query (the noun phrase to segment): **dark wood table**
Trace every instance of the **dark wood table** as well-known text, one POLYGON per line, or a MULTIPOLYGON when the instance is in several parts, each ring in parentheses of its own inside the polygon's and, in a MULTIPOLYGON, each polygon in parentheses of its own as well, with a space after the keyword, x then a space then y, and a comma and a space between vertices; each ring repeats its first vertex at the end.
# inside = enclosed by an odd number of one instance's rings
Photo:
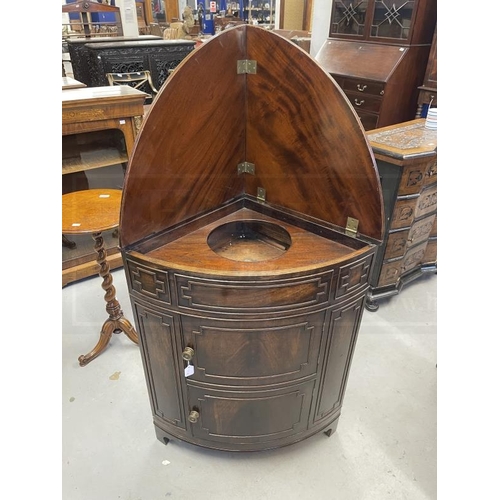
POLYGON ((194 50, 196 42, 192 40, 163 40, 158 40, 125 41, 117 43, 111 40, 107 43, 95 43, 91 42, 85 45, 87 52, 88 75, 90 80, 81 80, 94 87, 110 85, 105 73, 126 73, 149 70, 155 87, 160 90, 170 73, 194 50))
POLYGON ((96 261, 100 268, 99 274, 103 279, 102 287, 105 291, 106 310, 109 316, 102 326, 100 337, 95 347, 88 354, 78 357, 80 366, 84 366, 97 357, 107 346, 113 333, 124 332, 134 343, 138 344, 138 336, 133 326, 123 315, 120 304, 116 298, 116 292, 107 258, 102 232, 108 230, 118 228, 122 191, 113 189, 92 189, 68 193, 62 196, 62 232, 69 235, 86 234, 91 234, 95 242, 96 261))

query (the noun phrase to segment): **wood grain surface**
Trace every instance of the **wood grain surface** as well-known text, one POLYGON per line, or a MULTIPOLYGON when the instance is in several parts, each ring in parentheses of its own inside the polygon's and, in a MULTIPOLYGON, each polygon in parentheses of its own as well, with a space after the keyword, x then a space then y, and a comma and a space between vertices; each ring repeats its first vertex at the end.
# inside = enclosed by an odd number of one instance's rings
POLYGON ((376 163, 357 116, 334 80, 306 53, 284 38, 258 27, 242 25, 227 30, 216 36, 185 58, 161 89, 139 133, 126 175, 121 213, 121 246, 125 247, 201 213, 211 210, 243 194, 256 195, 259 187, 266 191, 266 202, 345 228, 348 216, 359 220, 359 233, 380 240, 383 228, 383 205, 376 163), (237 60, 254 59, 257 63, 257 74, 237 74, 237 60), (238 174, 238 164, 244 162, 255 163, 255 174, 238 174))

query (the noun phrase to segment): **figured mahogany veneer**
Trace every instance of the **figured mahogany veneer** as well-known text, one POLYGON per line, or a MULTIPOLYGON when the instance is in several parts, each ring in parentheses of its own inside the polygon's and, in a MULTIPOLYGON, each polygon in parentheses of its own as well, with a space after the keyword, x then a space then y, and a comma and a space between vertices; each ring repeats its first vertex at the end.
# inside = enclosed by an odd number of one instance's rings
POLYGON ((373 257, 384 230, 382 194, 375 158, 350 104, 332 78, 306 53, 285 38, 254 26, 244 25, 225 30, 200 47, 182 62, 158 94, 140 130, 126 177, 121 208, 120 242, 157 435, 165 443, 173 437, 197 445, 221 450, 258 451, 295 443, 323 430, 329 436, 337 425, 363 309, 373 257), (357 229, 347 230, 352 218, 358 221, 357 229))

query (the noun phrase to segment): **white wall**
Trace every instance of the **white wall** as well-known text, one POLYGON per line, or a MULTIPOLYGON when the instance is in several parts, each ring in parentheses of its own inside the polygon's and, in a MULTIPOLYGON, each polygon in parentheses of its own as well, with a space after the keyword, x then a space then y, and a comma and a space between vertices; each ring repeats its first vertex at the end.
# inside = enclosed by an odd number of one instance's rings
POLYGON ((115 0, 115 5, 120 8, 121 20, 122 20, 123 36, 139 36, 136 7, 135 4, 135 0, 115 0))
MULTIPOLYGON (((311 34, 311 48, 310 53, 314 58, 324 42, 328 37, 328 36, 332 5, 332 0, 314 0, 312 11, 311 34)), ((280 0, 276 0, 276 29, 279 25, 280 7, 280 0)))
POLYGON ((328 37, 332 5, 332 0, 314 0, 311 29, 311 48, 310 53, 312 57, 315 57, 324 42, 328 37))

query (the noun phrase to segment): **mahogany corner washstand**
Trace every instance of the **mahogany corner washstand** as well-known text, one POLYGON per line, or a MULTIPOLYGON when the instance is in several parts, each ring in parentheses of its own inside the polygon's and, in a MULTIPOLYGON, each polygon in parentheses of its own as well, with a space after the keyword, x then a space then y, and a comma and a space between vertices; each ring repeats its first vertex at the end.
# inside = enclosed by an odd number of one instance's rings
POLYGON ((223 31, 185 58, 160 91, 139 133, 126 175, 121 210, 120 243, 157 436, 164 443, 173 438, 216 450, 257 451, 289 445, 322 431, 330 435, 337 425, 365 300, 372 261, 384 230, 383 200, 375 159, 355 112, 334 80, 304 51, 282 37, 258 27, 242 25, 223 31))

